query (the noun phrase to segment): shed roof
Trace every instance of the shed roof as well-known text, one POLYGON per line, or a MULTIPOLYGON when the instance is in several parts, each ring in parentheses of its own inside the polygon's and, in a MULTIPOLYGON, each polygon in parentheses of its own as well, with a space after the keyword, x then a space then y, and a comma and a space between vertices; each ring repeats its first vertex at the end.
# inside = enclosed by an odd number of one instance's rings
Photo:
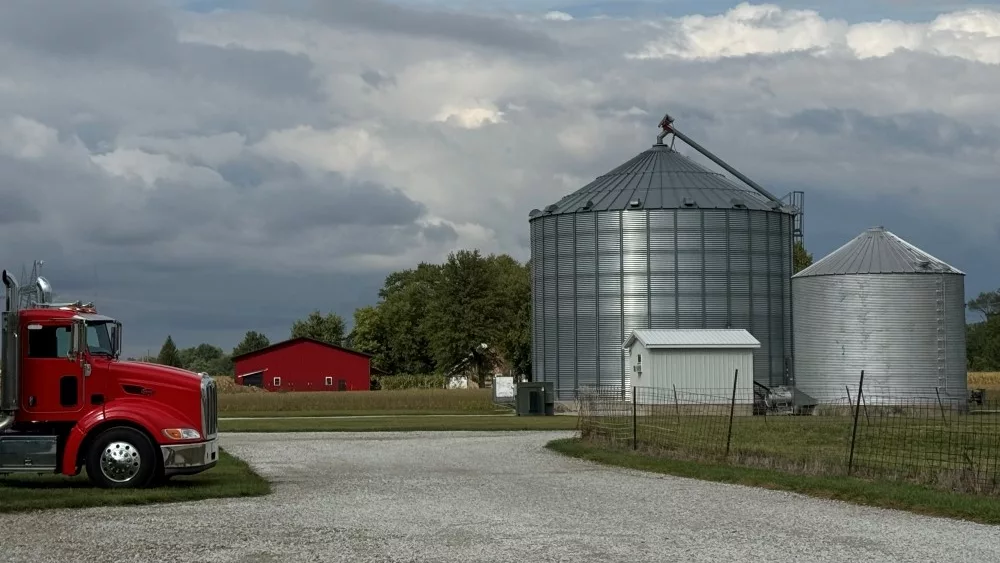
POLYGON ((623 345, 623 349, 629 349, 636 340, 648 349, 702 349, 706 348, 723 349, 755 349, 760 348, 761 344, 751 333, 744 329, 633 329, 623 345))
POLYGON ((232 361, 241 360, 253 356, 273 351, 277 349, 282 348, 301 343, 309 342, 323 346, 332 349, 368 358, 373 356, 363 352, 340 346, 308 337, 296 337, 267 346, 256 350, 232 357, 232 361))
POLYGON ((691 208, 774 210, 776 205, 765 196, 748 186, 737 182, 720 173, 709 170, 664 144, 656 144, 543 210, 532 210, 531 217, 582 212, 637 209, 676 209, 691 208))
POLYGON ((794 278, 830 275, 883 274, 907 274, 946 273, 964 275, 962 271, 912 245, 880 225, 868 229, 825 257, 794 275, 794 278))

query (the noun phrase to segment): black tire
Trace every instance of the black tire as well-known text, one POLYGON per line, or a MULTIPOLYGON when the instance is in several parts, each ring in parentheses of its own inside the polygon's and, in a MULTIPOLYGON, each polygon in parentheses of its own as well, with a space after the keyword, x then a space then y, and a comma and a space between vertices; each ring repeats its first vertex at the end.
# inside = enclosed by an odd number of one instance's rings
POLYGON ((144 488, 148 486, 157 472, 159 461, 152 443, 144 433, 129 427, 113 427, 102 432, 92 441, 86 453, 86 468, 89 480, 95 485, 102 488, 117 489, 144 488))

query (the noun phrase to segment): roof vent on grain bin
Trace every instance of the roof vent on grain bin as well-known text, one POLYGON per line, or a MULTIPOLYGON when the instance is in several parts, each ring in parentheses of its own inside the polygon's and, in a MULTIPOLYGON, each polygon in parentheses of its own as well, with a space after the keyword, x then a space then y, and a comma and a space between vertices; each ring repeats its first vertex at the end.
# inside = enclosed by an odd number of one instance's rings
POLYGON ((540 205, 529 214, 533 276, 533 381, 553 381, 557 401, 577 399, 580 390, 596 387, 630 397, 632 375, 626 368, 623 341, 633 329, 745 329, 762 343, 754 353, 754 378, 767 387, 783 385, 789 380, 792 362, 791 309, 792 242, 801 236, 802 191, 780 199, 678 130, 669 114, 658 124, 661 130, 653 145, 551 205, 540 205), (715 171, 673 149, 678 138, 724 171, 715 171))

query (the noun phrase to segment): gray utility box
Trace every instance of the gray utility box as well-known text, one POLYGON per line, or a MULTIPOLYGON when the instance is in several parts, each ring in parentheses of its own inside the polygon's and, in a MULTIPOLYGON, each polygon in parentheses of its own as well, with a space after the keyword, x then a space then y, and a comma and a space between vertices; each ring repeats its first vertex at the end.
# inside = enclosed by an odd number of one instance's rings
POLYGON ((516 412, 518 416, 549 416, 554 415, 554 382, 519 382, 516 387, 516 412))

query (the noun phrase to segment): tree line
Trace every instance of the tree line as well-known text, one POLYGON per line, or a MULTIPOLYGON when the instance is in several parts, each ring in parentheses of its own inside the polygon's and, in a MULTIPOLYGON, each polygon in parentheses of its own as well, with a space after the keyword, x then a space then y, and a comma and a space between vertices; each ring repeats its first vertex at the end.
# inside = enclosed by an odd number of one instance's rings
POLYGON ((506 254, 484 256, 477 250, 463 250, 450 254, 443 264, 421 263, 414 268, 391 273, 378 293, 378 303, 355 310, 353 329, 347 338, 347 344, 356 349, 372 354, 375 367, 385 372, 414 374, 447 373, 458 366, 468 365, 476 373, 496 369, 516 375, 531 373, 531 263, 521 263, 506 254))
MULTIPOLYGON (((214 375, 232 374, 233 370, 232 358, 270 346, 271 342, 265 334, 250 329, 245 334, 242 340, 229 352, 216 345, 204 343, 187 348, 178 348, 171 335, 168 335, 158 354, 154 356, 127 359, 156 363, 214 375)), ((345 324, 343 318, 335 313, 322 314, 319 310, 315 310, 305 318, 294 321, 290 330, 290 339, 303 336, 338 345, 343 344, 344 340, 345 324)))
POLYGON ((993 291, 982 292, 975 298, 970 300, 967 305, 968 309, 982 315, 983 320, 967 325, 967 356, 969 371, 980 371, 993 372, 1000 371, 1000 289, 993 291))
MULTIPOLYGON (((468 366, 476 373, 497 368, 515 374, 530 374, 531 277, 530 264, 519 262, 507 254, 485 255, 476 250, 452 252, 442 264, 420 263, 414 268, 391 273, 386 277, 375 304, 355 309, 353 330, 348 335, 343 317, 331 312, 324 315, 318 309, 292 324, 289 337, 304 336, 372 354, 374 370, 392 374, 444 374, 459 366, 468 366)), ((267 335, 250 330, 230 353, 208 342, 180 350, 169 335, 157 355, 141 360, 214 374, 232 374, 232 358, 271 345, 267 335)))

